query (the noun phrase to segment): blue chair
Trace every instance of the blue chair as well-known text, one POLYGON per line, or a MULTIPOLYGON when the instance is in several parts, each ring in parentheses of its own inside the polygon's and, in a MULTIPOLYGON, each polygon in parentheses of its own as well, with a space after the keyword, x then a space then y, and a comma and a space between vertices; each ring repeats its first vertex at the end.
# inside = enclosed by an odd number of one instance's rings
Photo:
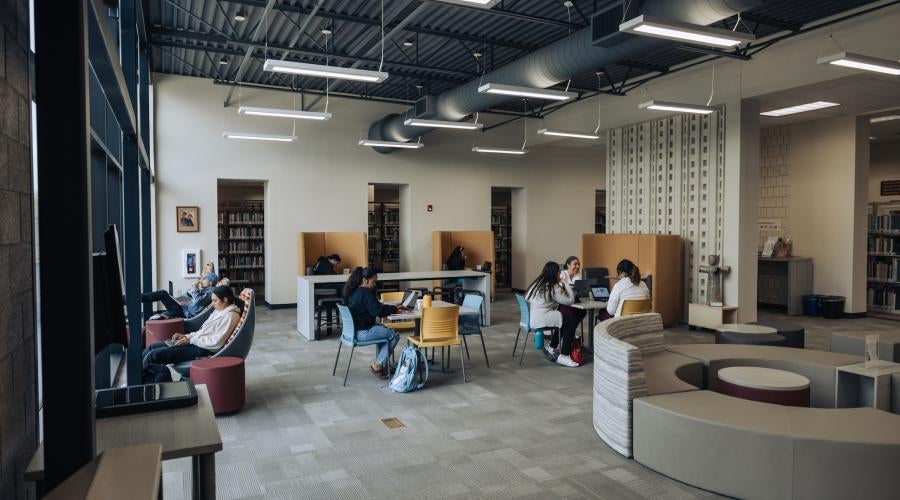
POLYGON ((478 335, 481 339, 486 365, 489 368, 490 367, 483 335, 481 328, 482 308, 484 298, 478 295, 469 294, 464 297, 462 307, 473 309, 480 312, 476 315, 460 315, 459 326, 459 334, 462 338, 466 353, 467 359, 470 359, 466 338, 468 335, 478 335))
POLYGON ((528 344, 528 336, 532 333, 542 332, 555 329, 551 327, 539 328, 532 328, 530 325, 530 315, 529 306, 524 296, 520 294, 515 294, 516 299, 520 310, 520 321, 516 339, 512 356, 515 357, 515 355, 520 334, 523 331, 527 332, 524 340, 522 352, 519 365, 522 365, 524 359, 524 355, 528 344))
MULTIPOLYGON (((346 386, 349 370, 352 363, 352 357, 356 346, 362 346, 382 344, 389 344, 388 339, 380 339, 368 341, 359 341, 356 337, 356 330, 353 321, 352 315, 348 307, 341 304, 337 304, 342 325, 342 332, 332 375, 335 376, 342 345, 346 345, 351 347, 351 351, 343 383, 346 386)), ((390 353, 391 359, 393 361, 393 352, 390 353)))

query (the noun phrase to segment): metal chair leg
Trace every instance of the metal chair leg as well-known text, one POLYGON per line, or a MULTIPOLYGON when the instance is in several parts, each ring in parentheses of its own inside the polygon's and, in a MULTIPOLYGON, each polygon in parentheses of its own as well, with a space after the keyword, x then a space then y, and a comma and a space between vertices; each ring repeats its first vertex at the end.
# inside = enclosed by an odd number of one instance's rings
MULTIPOLYGON (((462 351, 462 346, 460 346, 459 353, 460 351, 460 356, 461 366, 464 382, 465 383, 469 382, 468 381, 466 376, 465 367, 465 362, 464 357, 462 351)), ((450 349, 449 346, 448 349, 450 349)))
POLYGON ((519 339, 521 331, 521 327, 517 329, 517 334, 512 355, 513 359, 515 357, 516 349, 517 351, 517 346, 519 339))
POLYGON ((483 334, 480 335, 483 349, 484 356, 487 368, 491 367, 490 366, 487 353, 486 351, 486 347, 484 339, 483 334))
POLYGON ((465 347, 466 355, 467 359, 471 359, 469 353, 469 351, 467 345, 466 336, 462 336, 461 335, 463 344, 465 347))
POLYGON ((336 367, 337 367, 340 354, 342 345, 342 342, 339 341, 339 346, 334 366, 332 375, 335 376, 336 372, 336 367))
POLYGON ((524 340, 522 353, 521 355, 519 364, 522 366, 524 358, 524 355, 527 347, 529 334, 530 334, 530 331, 526 331, 526 336, 524 340))
POLYGON ((352 359, 353 353, 355 349, 355 345, 351 347, 351 351, 343 383, 343 386, 346 386, 347 380, 349 373, 350 367, 352 364, 352 359))

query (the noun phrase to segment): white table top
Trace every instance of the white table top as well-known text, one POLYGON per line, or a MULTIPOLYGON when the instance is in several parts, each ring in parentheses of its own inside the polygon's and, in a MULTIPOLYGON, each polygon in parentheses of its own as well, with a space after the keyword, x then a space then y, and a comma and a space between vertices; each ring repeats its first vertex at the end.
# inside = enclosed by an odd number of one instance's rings
POLYGON ((760 367, 729 367, 718 370, 718 378, 726 382, 743 387, 776 391, 799 390, 809 387, 810 383, 809 379, 801 375, 789 371, 760 367))
POLYGON ((721 332, 739 333, 748 334, 777 334, 777 329, 766 326, 736 323, 732 323, 730 324, 722 324, 717 326, 715 330, 721 332))
POLYGON ((607 306, 607 302, 598 301, 585 299, 580 299, 580 302, 575 303, 571 306, 573 307, 586 310, 594 310, 605 309, 607 306))
MULTIPOLYGON (((389 315, 387 319, 394 321, 399 321, 415 319, 420 319, 422 315, 422 310, 416 310, 406 313, 400 313, 389 315)), ((459 315, 476 315, 480 313, 478 310, 465 307, 459 306, 459 315)), ((433 301, 432 307, 452 307, 457 305, 444 301, 433 301)))
MULTIPOLYGON (((458 271, 431 271, 409 272, 387 273, 378 273, 378 282, 399 281, 409 281, 432 280, 463 278, 484 278, 490 276, 490 274, 478 271, 466 270, 458 271)), ((315 284, 344 283, 348 278, 350 274, 338 274, 334 275, 324 275, 298 276, 298 278, 315 284)))
POLYGON ((838 371, 846 372, 871 377, 882 376, 900 372, 900 363, 896 363, 884 360, 878 360, 873 362, 871 367, 867 368, 866 367, 864 362, 855 364, 838 367, 838 371))

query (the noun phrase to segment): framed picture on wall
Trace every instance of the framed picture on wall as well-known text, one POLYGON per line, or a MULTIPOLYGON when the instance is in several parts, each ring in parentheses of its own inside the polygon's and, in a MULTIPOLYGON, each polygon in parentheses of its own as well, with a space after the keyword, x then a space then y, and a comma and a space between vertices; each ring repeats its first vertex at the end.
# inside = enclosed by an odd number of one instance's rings
POLYGON ((200 249, 182 249, 182 278, 199 278, 201 269, 200 264, 201 260, 200 249))
POLYGON ((177 232, 199 232, 200 228, 199 207, 197 206, 176 206, 176 222, 177 232))

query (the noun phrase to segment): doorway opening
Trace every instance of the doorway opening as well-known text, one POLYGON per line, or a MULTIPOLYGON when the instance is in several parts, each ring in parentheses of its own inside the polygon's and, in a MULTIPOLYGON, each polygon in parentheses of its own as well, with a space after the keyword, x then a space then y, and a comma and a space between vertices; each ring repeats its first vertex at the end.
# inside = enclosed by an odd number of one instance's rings
POLYGON ((261 303, 265 300, 265 268, 264 227, 265 181, 227 180, 219 179, 218 184, 218 269, 215 271, 220 280, 228 277, 230 286, 238 293, 244 288, 253 288, 256 302, 261 303))
POLYGON ((400 186, 388 184, 369 184, 368 195, 368 241, 369 265, 383 272, 398 272, 400 268, 400 186))

